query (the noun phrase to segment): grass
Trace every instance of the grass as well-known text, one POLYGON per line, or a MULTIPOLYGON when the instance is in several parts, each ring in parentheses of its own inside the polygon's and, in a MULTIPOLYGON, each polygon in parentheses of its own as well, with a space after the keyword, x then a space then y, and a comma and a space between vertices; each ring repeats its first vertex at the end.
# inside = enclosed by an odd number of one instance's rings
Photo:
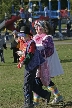
MULTIPOLYGON (((21 105, 22 107, 24 98, 23 95, 23 82, 24 68, 20 69, 17 69, 17 64, 13 64, 12 61, 13 63, 13 58, 11 58, 12 54, 12 50, 10 50, 9 48, 6 50, 4 50, 4 54, 6 63, 2 64, 4 63, 0 63, 0 108, 20 108, 21 105)), ((63 96, 64 98, 64 102, 65 100, 66 104, 70 102, 71 102, 72 105, 72 44, 67 45, 65 44, 59 44, 61 45, 56 45, 56 47, 61 63, 63 67, 64 73, 65 74, 54 78, 53 79, 54 83, 55 83, 60 91, 60 92, 63 96)), ((72 106, 67 106, 64 108, 72 108, 72 106)), ((51 97, 51 101, 53 98, 53 94, 51 97)), ((70 42, 72 42, 71 39, 70 42)), ((43 105, 42 103, 44 102, 40 103, 43 105)), ((36 107, 39 108, 41 107, 36 107)), ((55 108, 57 108, 56 106, 55 108)), ((67 40, 66 41, 67 43, 67 40)), ((69 43, 69 40, 68 41, 69 43)))

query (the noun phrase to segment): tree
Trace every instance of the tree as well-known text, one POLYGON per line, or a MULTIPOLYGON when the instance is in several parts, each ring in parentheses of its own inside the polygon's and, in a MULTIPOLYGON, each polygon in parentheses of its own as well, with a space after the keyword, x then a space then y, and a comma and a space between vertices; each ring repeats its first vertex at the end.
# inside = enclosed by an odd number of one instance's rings
POLYGON ((70 0, 70 1, 71 13, 72 15, 72 0, 70 0))
POLYGON ((15 11, 18 10, 19 10, 20 5, 20 1, 18 0, 0 0, 0 5, 1 3, 0 8, 0 19, 4 19, 5 13, 9 14, 8 15, 12 13, 12 3, 15 7, 15 11))
MULTIPOLYGON (((15 12, 20 9, 21 4, 21 0, 0 0, 0 19, 4 19, 5 15, 5 13, 8 13, 8 15, 12 13, 12 5, 14 5, 15 12)), ((53 10, 57 10, 58 9, 58 5, 57 0, 53 0, 51 1, 52 7, 53 10)), ((67 0, 61 0, 61 9, 65 9, 67 6, 67 0)), ((48 5, 48 1, 50 0, 42 0, 42 6, 46 5, 47 7, 48 5)), ((71 10, 72 10, 72 0, 70 0, 71 10)), ((27 0, 22 0, 25 1, 27 2, 23 4, 25 4, 27 5, 28 2, 27 1, 27 0)), ((70 12, 72 13, 72 11, 70 12)), ((24 7, 25 7, 25 6, 24 5, 24 7)))

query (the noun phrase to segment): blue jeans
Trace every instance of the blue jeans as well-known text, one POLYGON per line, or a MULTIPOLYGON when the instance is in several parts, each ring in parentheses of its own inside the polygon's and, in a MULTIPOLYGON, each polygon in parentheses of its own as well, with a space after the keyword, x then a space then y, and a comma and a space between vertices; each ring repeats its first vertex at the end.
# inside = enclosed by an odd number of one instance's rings
POLYGON ((35 69, 33 70, 29 72, 30 71, 25 71, 24 74, 24 94, 25 100, 25 104, 29 104, 27 105, 33 104, 33 92, 34 92, 40 96, 41 97, 47 99, 47 97, 49 94, 50 93, 46 90, 45 90, 42 88, 43 84, 41 82, 40 78, 35 78, 36 74, 37 68, 33 68, 35 69))
POLYGON ((37 67, 35 68, 31 71, 29 71, 25 70, 24 73, 24 89, 23 87, 24 91, 24 95, 25 99, 24 100, 24 104, 29 104, 27 105, 33 104, 33 83, 36 75, 37 67))

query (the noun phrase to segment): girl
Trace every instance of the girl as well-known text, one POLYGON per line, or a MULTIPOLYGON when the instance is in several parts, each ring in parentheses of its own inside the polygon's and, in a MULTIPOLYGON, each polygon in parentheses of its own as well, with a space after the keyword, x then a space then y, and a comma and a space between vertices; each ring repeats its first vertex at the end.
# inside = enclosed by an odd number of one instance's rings
MULTIPOLYGON (((37 48, 40 52, 44 58, 46 58, 47 63, 48 61, 50 76, 51 78, 61 74, 63 74, 63 70, 58 57, 56 50, 54 46, 53 39, 52 38, 52 34, 51 36, 52 32, 52 29, 50 25, 47 21, 37 21, 39 22, 36 21, 34 26, 37 33, 34 37, 33 39, 36 43, 37 48)), ((47 88, 53 93, 55 97, 53 101, 51 102, 52 104, 57 103, 63 100, 63 98, 61 94, 59 92, 56 86, 52 80, 51 79, 49 86, 47 88)), ((39 96, 35 94, 34 99, 35 104, 37 100, 38 101, 39 98, 36 98, 39 96)))

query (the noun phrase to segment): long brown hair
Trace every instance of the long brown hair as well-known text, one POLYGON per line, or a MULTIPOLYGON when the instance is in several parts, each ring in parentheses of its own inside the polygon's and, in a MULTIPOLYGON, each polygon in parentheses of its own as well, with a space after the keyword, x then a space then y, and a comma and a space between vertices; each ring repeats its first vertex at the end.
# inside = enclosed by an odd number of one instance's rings
POLYGON ((49 22, 48 21, 44 21, 44 28, 43 28, 46 34, 49 35, 49 34, 52 35, 53 33, 53 29, 49 22))

